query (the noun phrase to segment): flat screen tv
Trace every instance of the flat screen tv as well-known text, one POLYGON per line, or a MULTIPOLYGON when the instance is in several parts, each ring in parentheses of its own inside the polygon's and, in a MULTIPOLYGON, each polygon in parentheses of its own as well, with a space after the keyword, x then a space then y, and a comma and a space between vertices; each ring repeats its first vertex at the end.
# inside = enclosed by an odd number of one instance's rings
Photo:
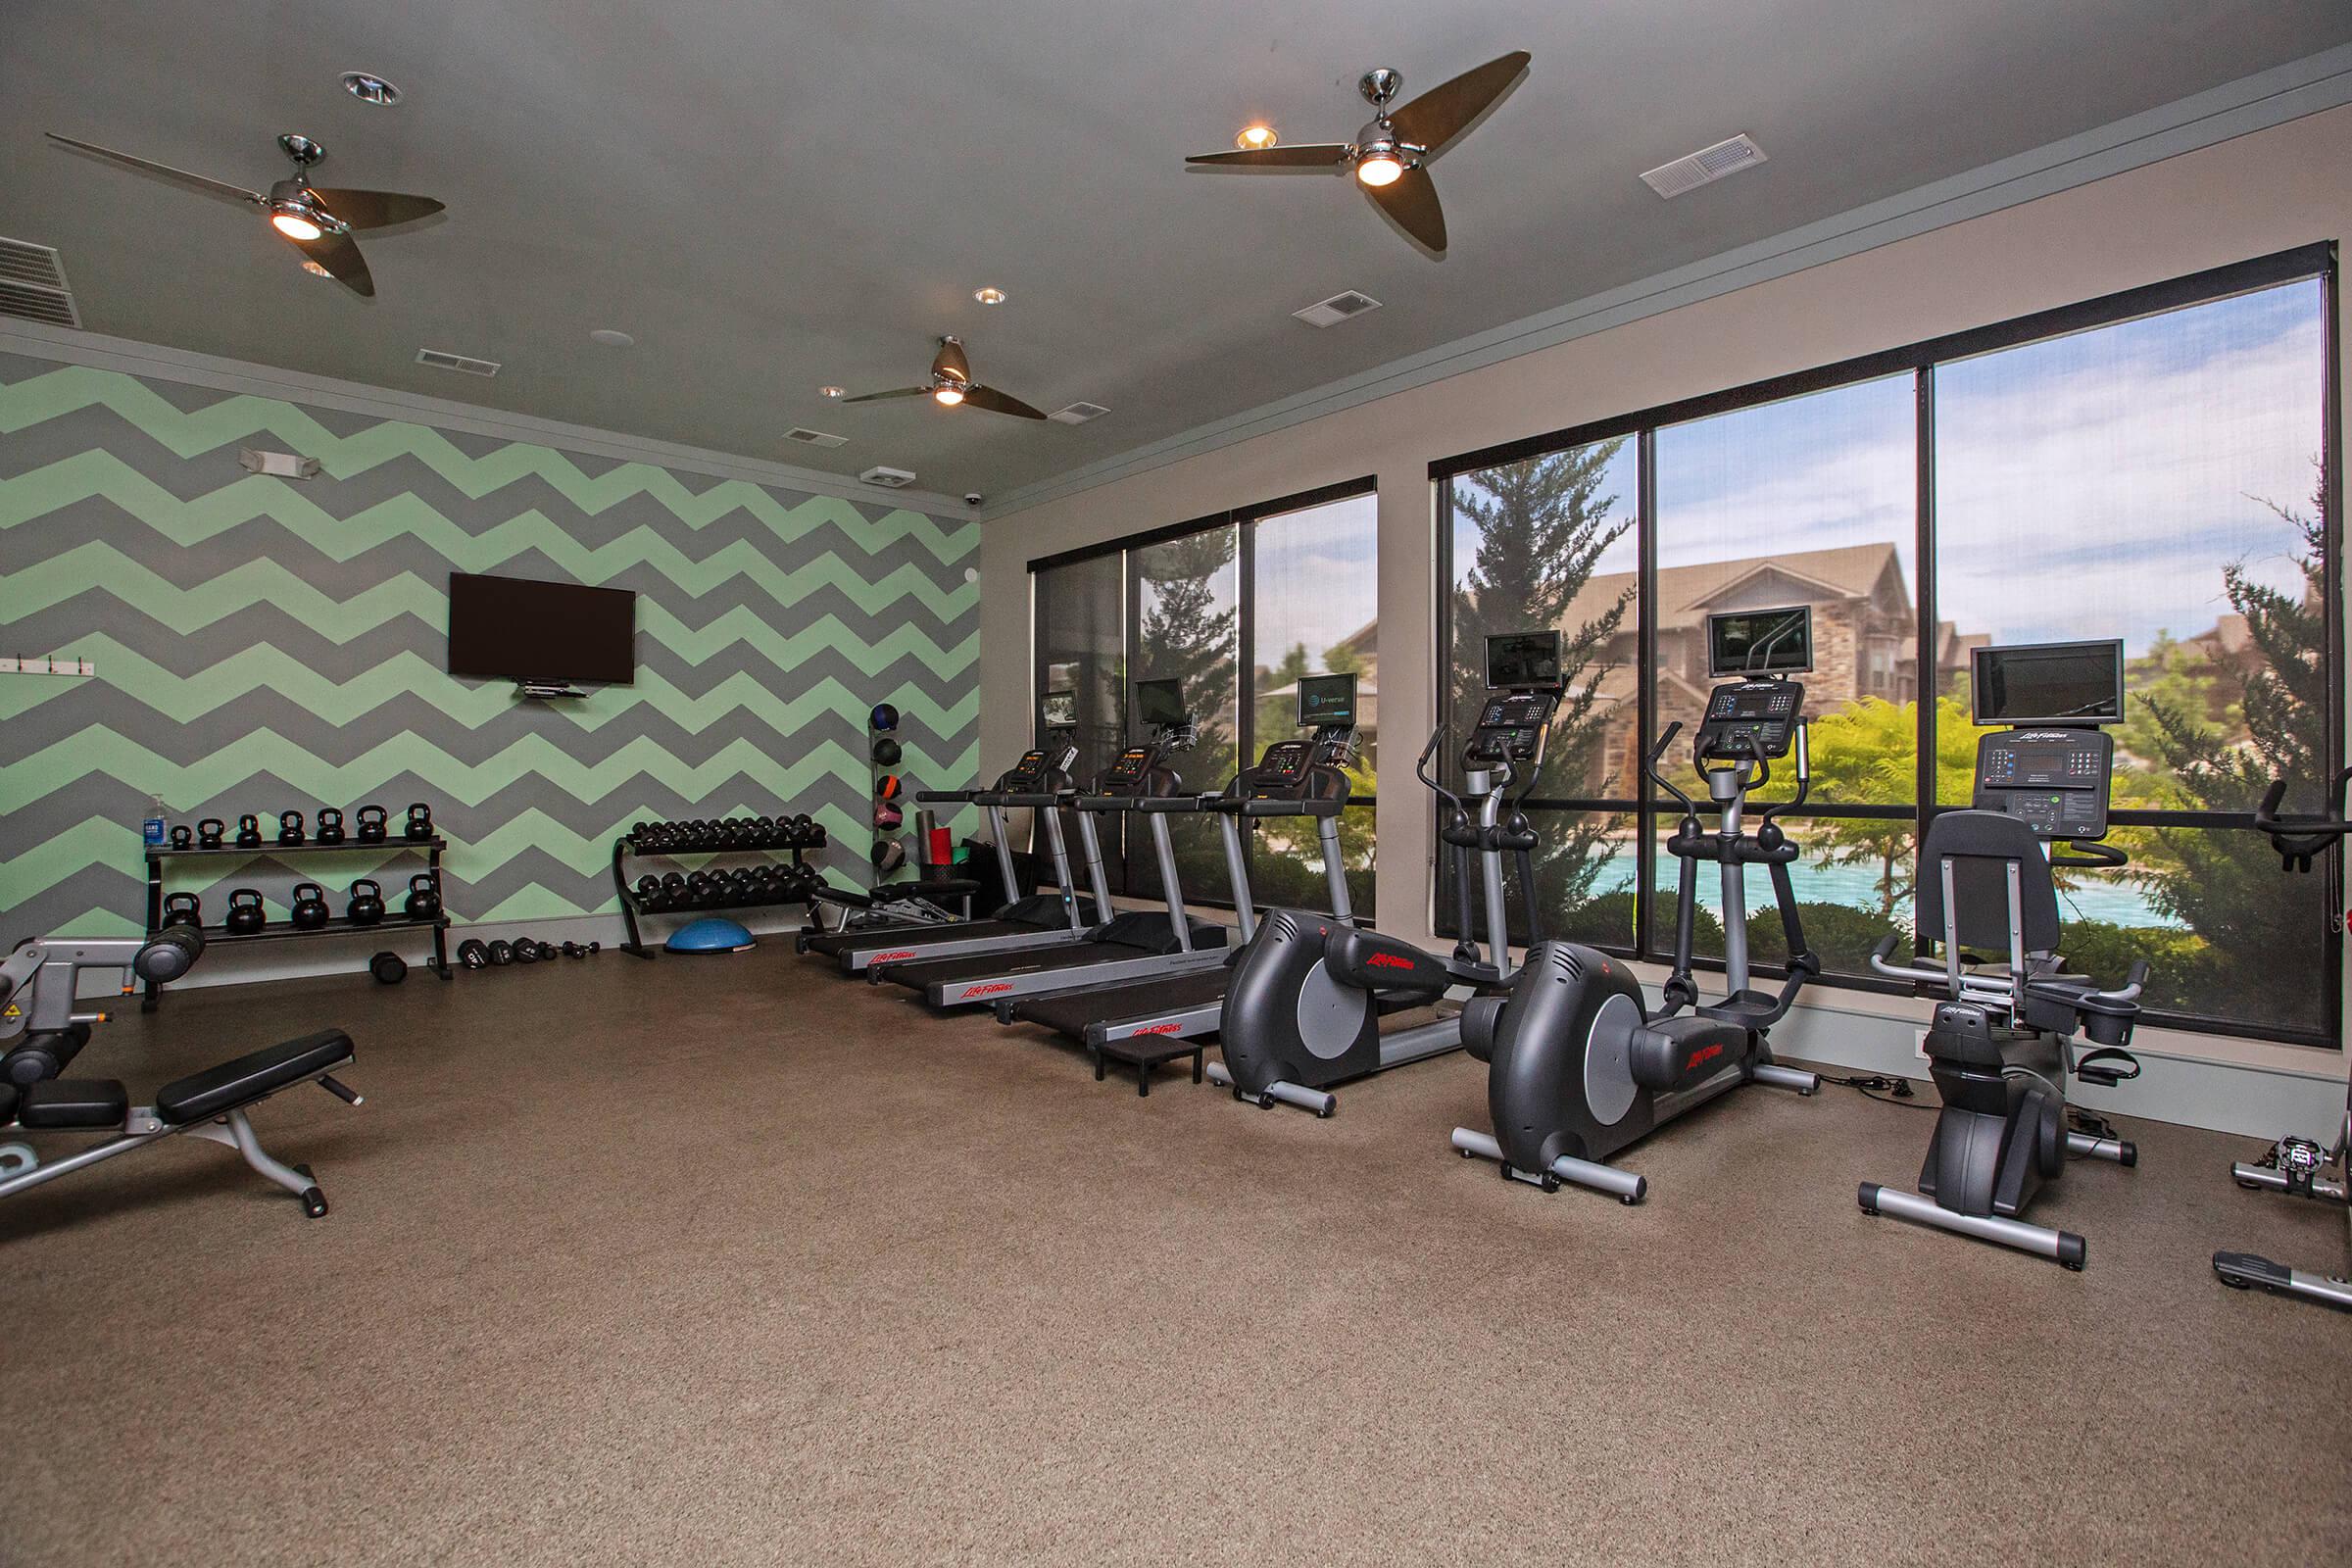
POLYGON ((574 680, 627 685, 634 678, 634 592, 490 575, 452 573, 449 594, 448 671, 453 674, 533 681, 574 680))
POLYGON ((1138 682, 1135 689, 1136 720, 1139 726, 1147 730, 1180 727, 1188 722, 1181 682, 1177 679, 1165 678, 1138 682))
POLYGON ((1812 669, 1811 613, 1808 605, 1779 609, 1721 612, 1707 616, 1709 678, 1801 673, 1812 669))
POLYGON ((1060 690, 1044 693, 1040 704, 1041 725, 1047 730, 1075 728, 1078 723, 1077 698, 1075 691, 1060 690))
POLYGON ((2121 723, 2124 716, 2124 653, 2121 639, 1980 648, 1972 651, 1972 697, 1975 722, 1981 725, 2101 725, 2121 723))
POLYGON ((1356 723, 1357 679, 1353 673, 1302 677, 1298 684, 1299 726, 1352 725, 1356 723))
POLYGON ((1557 629, 1540 632, 1490 635, 1487 640, 1487 685, 1491 690, 1515 691, 1527 690, 1556 692, 1564 688, 1561 666, 1561 637, 1557 629))

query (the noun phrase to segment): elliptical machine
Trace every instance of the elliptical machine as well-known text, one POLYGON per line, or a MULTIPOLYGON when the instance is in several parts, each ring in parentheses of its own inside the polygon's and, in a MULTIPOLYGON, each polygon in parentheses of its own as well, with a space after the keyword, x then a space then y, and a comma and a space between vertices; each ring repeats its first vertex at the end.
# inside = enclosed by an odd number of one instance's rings
POLYGON ((1857 1193, 1859 1207, 2048 1257, 2079 1272, 2087 1260, 2084 1238, 2019 1218, 2039 1189, 2059 1179, 2069 1154, 2136 1165, 2136 1148, 2103 1125, 2071 1126, 2065 1079, 2111 1087, 2137 1076, 2140 1067, 2128 1050, 2149 965, 2136 959, 2121 989, 2066 972, 2052 866, 2123 866, 2125 854, 2105 844, 2114 746, 2101 726, 2123 720, 2122 644, 2114 641, 1975 649, 1971 690, 1977 724, 2013 726, 1980 739, 1972 809, 1942 812, 1932 821, 1920 851, 1915 903, 1917 931, 1943 944, 1940 964, 1891 961, 1903 933, 1888 933, 1871 956, 1875 971, 1942 990, 1924 1046, 1942 1103, 1915 1193, 1864 1182, 1857 1193), (2077 1056, 2077 1035, 2086 1035, 2094 1049, 2077 1056), (1970 950, 1999 953, 1997 968, 1970 950))
POLYGON ((1674 964, 1657 1013, 1649 1013, 1639 982, 1625 963, 1590 947, 1564 942, 1535 945, 1508 995, 1473 1000, 1463 1016, 1470 1054, 1488 1062, 1492 1134, 1456 1126, 1449 1142, 1460 1154, 1497 1161, 1503 1175, 1554 1193, 1564 1181, 1611 1194, 1630 1205, 1646 1196, 1646 1178, 1600 1162, 1682 1113, 1750 1082, 1814 1094, 1818 1075, 1775 1064, 1765 1038, 1821 966, 1805 943, 1788 870, 1798 851, 1772 817, 1804 802, 1809 784, 1801 685, 1787 676, 1810 668, 1810 611, 1801 609, 1718 614, 1708 619, 1710 674, 1740 676, 1714 688, 1692 745, 1692 760, 1721 815, 1717 831, 1706 831, 1693 802, 1660 767, 1682 725, 1671 723, 1645 761, 1648 778, 1680 801, 1685 813, 1665 848, 1680 860, 1674 964), (1744 870, 1749 863, 1767 866, 1790 952, 1786 982, 1776 995, 1749 987, 1744 870), (1692 972, 1697 863, 1705 859, 1720 865, 1727 994, 1714 1004, 1701 1004, 1692 972), (1752 833, 1743 823, 1748 795, 1771 780, 1771 762, 1794 748, 1798 787, 1790 802, 1764 808, 1752 833))
MULTIPOLYGON (((2346 1114, 2331 1148, 2294 1135, 2279 1139, 2262 1163, 2234 1162, 2231 1176, 2242 1189, 2276 1191, 2346 1208, 2348 1241, 2352 1243, 2352 1086, 2348 1086, 2346 1114)), ((2256 812, 2255 826, 2269 836, 2284 870, 2308 874, 2316 861, 2352 832, 2344 808, 2346 786, 2352 784, 2352 767, 2337 774, 2326 817, 2282 818, 2278 815, 2288 782, 2283 777, 2274 781, 2256 812)), ((2225 1250, 2213 1253, 2212 1266, 2222 1282, 2237 1289, 2257 1288, 2352 1311, 2352 1277, 2323 1275, 2278 1263, 2257 1254, 2225 1250)))
POLYGON ((1521 798, 1535 783, 1561 690, 1557 631, 1488 638, 1486 703, 1463 752, 1466 784, 1457 796, 1429 770, 1445 730, 1435 731, 1415 762, 1415 775, 1450 808, 1440 838, 1456 849, 1456 888, 1461 936, 1451 954, 1442 956, 1338 917, 1297 910, 1270 910, 1239 959, 1218 1021, 1222 1058, 1205 1069, 1208 1080, 1264 1108, 1283 1102, 1328 1117, 1336 1109, 1335 1085, 1462 1048, 1463 1026, 1459 1015, 1383 1034, 1379 1020, 1388 1013, 1434 1004, 1449 987, 1499 987, 1511 978, 1502 871, 1502 856, 1513 853, 1532 919, 1536 902, 1531 862, 1536 836, 1507 790, 1522 777, 1521 798), (1494 949, 1490 961, 1473 934, 1470 856, 1480 859, 1487 930, 1494 949))

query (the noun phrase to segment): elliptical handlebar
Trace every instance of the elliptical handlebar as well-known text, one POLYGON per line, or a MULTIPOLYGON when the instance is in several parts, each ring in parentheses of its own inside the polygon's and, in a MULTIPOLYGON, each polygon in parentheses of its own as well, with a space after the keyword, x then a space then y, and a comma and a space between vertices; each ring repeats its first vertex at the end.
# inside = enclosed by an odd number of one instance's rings
POLYGON ((1676 798, 1682 806, 1686 815, 1696 815, 1697 808, 1690 797, 1664 774, 1660 767, 1663 757, 1682 728, 1681 720, 1671 721, 1645 760, 1645 770, 1650 780, 1676 798))
POLYGON ((2284 774, 2273 780, 2255 812, 2254 827, 2268 836, 2281 859, 2282 869, 2309 873, 2317 857, 2352 832, 2352 821, 2347 820, 2343 803, 2346 784, 2352 784, 2352 766, 2337 773, 2326 817, 2280 817, 2278 812, 2285 794, 2288 781, 2284 774))
MULTIPOLYGON (((1794 757, 1797 784, 1796 791, 1788 802, 1766 804, 1759 816, 1759 823, 1769 823, 1777 813, 1800 808, 1808 798, 1810 783, 1809 757, 1809 725, 1800 720, 1796 726, 1794 738, 1794 757)), ((1760 786, 1765 780, 1761 775, 1753 784, 1760 786)))
POLYGON ((1445 736, 1446 727, 1442 724, 1433 730, 1429 739, 1416 760, 1414 770, 1416 778, 1456 810, 1465 809, 1461 798, 1442 784, 1428 765, 1445 736))

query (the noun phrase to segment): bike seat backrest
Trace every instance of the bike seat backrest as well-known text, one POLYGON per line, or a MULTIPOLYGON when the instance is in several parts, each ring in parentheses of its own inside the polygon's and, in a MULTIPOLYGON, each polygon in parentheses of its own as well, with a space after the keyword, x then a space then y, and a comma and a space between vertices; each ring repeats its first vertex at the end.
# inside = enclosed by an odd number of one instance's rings
POLYGON ((1931 941, 1943 941, 1947 931, 1942 869, 1947 861, 1951 867, 1958 939, 1963 947, 2008 956, 2013 946, 2006 866, 2017 865, 2023 951, 2029 954, 2051 953, 2060 946, 2060 918, 2050 867, 2033 831, 2023 820, 2000 811, 1968 809, 1945 812, 1932 820, 1921 852, 1916 907, 1919 931, 1931 941))

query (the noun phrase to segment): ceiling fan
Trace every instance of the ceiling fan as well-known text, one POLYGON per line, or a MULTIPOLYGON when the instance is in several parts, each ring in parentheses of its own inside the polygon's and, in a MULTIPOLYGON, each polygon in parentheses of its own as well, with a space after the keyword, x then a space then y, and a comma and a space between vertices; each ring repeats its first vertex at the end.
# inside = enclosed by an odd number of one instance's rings
POLYGON ((1031 419, 1045 419, 1047 416, 1029 405, 1003 392, 974 382, 959 338, 943 334, 927 384, 845 398, 847 404, 928 395, 946 408, 968 402, 973 407, 1031 419))
POLYGON ((444 203, 430 198, 376 190, 318 187, 310 183, 306 172, 326 157, 324 148, 306 136, 290 132, 276 137, 278 145, 297 167, 294 175, 274 182, 266 193, 239 187, 128 154, 48 132, 49 140, 146 173, 164 176, 215 197, 245 203, 266 213, 272 227, 307 258, 306 267, 341 282, 364 297, 376 292, 369 270, 352 235, 355 231, 407 222, 444 211, 444 203))
POLYGON ((1532 61, 1529 52, 1515 51, 1453 77, 1392 112, 1388 106, 1402 85, 1401 74, 1386 67, 1367 72, 1358 82, 1359 93, 1376 109, 1375 119, 1360 128, 1353 142, 1253 147, 1187 157, 1187 164, 1248 169, 1331 172, 1350 168, 1366 195, 1420 244, 1442 255, 1447 244, 1444 215, 1426 167, 1517 82, 1532 61))

